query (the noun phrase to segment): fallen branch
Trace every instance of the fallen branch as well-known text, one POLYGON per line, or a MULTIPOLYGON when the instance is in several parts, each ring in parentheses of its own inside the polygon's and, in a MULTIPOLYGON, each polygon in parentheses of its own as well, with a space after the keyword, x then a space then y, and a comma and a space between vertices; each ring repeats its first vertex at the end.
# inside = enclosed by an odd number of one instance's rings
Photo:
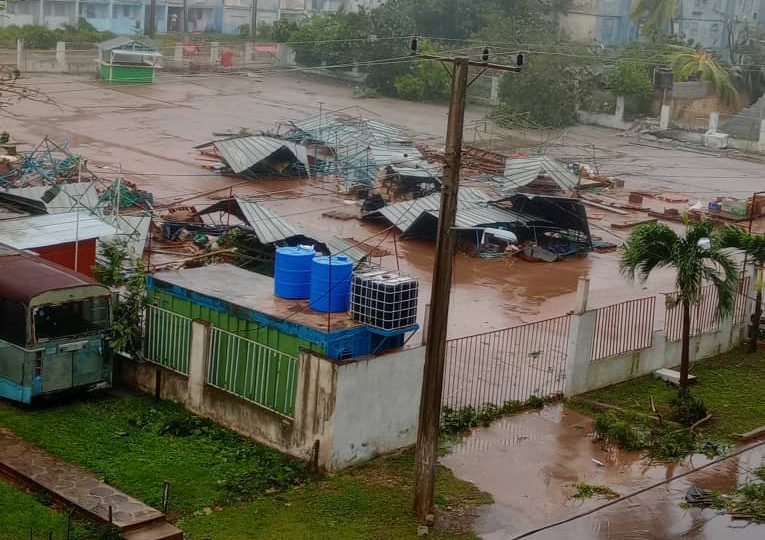
POLYGON ((703 418, 699 420, 693 424, 691 426, 682 428, 674 431, 673 433, 678 433, 687 430, 691 433, 693 433, 693 430, 700 425, 706 422, 712 418, 712 414, 710 413, 703 418))

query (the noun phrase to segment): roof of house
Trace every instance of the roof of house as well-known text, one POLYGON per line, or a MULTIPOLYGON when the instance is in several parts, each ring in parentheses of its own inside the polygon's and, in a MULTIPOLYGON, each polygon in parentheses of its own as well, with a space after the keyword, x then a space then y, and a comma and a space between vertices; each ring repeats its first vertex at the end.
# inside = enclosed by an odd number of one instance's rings
POLYGON ((233 172, 239 174, 249 169, 282 149, 288 150, 304 167, 306 171, 310 170, 307 149, 303 146, 290 141, 266 136, 245 136, 216 141, 212 143, 233 172))
POLYGON ((526 158, 507 159, 504 176, 491 178, 500 191, 505 194, 515 191, 533 182, 542 174, 548 174, 561 190, 565 191, 575 189, 579 183, 579 177, 549 156, 539 156, 526 158))
POLYGON ((42 213, 55 214, 75 211, 78 208, 95 209, 99 204, 99 195, 94 182, 84 182, 80 183, 60 184, 53 186, 39 186, 9 189, 4 191, 0 191, 0 201, 7 201, 20 209, 27 210, 33 213, 42 213))
POLYGON ((197 213, 201 215, 217 212, 227 212, 236 216, 251 227, 262 244, 269 244, 302 235, 302 231, 255 200, 237 196, 232 199, 222 200, 197 213))
MULTIPOLYGON (((98 286, 95 281, 86 276, 37 256, 14 249, 9 246, 0 244, 0 297, 23 303, 28 303, 39 294, 53 290, 67 289, 84 286, 98 286)), ((104 294, 109 294, 108 289, 104 287, 104 294)))
POLYGON ((4 220, 0 221, 0 242, 18 249, 31 249, 100 238, 119 234, 119 230, 113 226, 106 223, 92 214, 83 211, 40 215, 4 220))
POLYGON ((152 40, 148 38, 122 35, 119 35, 98 44, 98 48, 102 50, 111 50, 124 48, 128 45, 139 50, 159 51, 158 45, 152 40))

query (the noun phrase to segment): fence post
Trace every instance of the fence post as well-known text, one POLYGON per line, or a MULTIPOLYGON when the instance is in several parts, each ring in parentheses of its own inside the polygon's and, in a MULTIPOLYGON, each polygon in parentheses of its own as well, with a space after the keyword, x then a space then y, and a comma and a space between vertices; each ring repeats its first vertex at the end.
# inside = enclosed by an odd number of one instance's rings
POLYGON ((211 327, 207 321, 194 320, 191 324, 191 340, 188 376, 188 408, 197 413, 201 411, 203 402, 204 388, 207 381, 207 371, 210 345, 211 327))
POLYGON ((490 99, 490 103, 493 105, 498 105, 500 102, 500 86, 501 76, 494 75, 490 78, 491 82, 490 99))
POLYGON ((718 128, 719 124, 720 112, 711 112, 709 117, 709 121, 707 133, 709 134, 713 134, 717 133, 718 128))
POLYGON ((212 67, 218 66, 220 44, 218 42, 210 42, 210 63, 212 67))
POLYGON ((17 38, 16 61, 16 65, 17 69, 21 71, 26 69, 25 53, 24 46, 24 38, 17 38))
POLYGON ((596 316, 597 312, 593 310, 571 315, 571 321, 568 341, 563 392, 566 397, 582 393, 588 389, 588 373, 592 355, 596 316))
POLYGON ((590 282, 589 276, 581 276, 578 281, 576 295, 576 304, 574 312, 579 315, 586 313, 589 294, 590 282))
POLYGON ((622 121, 624 117, 625 103, 625 96, 617 96, 616 101, 615 113, 614 116, 617 121, 622 121))
POLYGON ((66 56, 66 43, 62 41, 56 42, 56 55, 57 69, 64 72, 68 71, 68 68, 66 56))
POLYGON ((762 119, 760 128, 759 141, 758 145, 760 150, 761 151, 765 152, 765 120, 763 120, 762 119))
POLYGON ((255 42, 246 42, 244 46, 244 62, 245 66, 249 66, 253 60, 253 50, 255 46, 255 42))
POLYGON ((670 123, 671 109, 669 105, 662 105, 660 115, 660 129, 668 129, 670 123))
POLYGON ((183 65, 184 53, 184 49, 182 44, 178 45, 175 45, 174 50, 174 57, 173 59, 177 67, 182 67, 183 65))

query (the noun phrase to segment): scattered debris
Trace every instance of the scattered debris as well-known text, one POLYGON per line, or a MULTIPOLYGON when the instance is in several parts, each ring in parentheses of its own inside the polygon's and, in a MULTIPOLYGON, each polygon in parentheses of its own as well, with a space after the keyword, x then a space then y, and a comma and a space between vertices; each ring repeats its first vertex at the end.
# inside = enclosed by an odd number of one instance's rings
POLYGON ((609 499, 619 498, 619 494, 606 486, 594 485, 581 481, 573 485, 577 492, 571 498, 584 499, 589 499, 595 497, 609 499))

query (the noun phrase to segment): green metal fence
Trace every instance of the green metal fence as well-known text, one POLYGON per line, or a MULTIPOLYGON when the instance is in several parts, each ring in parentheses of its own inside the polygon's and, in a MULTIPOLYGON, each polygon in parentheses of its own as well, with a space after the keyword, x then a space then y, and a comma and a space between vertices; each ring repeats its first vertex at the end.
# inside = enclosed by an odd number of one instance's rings
POLYGON ((145 323, 144 352, 146 359, 188 376, 188 371, 191 342, 191 319, 152 305, 147 305, 145 312, 145 323))
POLYGON ((296 394, 297 372, 297 359, 281 352, 256 342, 216 328, 212 328, 209 351, 208 368, 208 384, 238 396, 279 414, 292 418, 294 413, 296 394))

